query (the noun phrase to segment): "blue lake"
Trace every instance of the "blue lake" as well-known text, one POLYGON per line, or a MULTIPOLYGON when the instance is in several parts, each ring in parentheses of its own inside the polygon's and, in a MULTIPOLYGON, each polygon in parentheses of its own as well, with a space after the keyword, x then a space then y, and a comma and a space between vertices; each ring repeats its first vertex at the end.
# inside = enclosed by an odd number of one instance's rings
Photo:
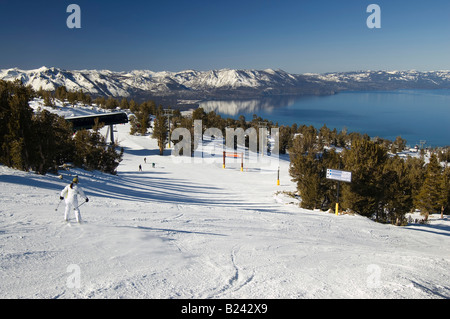
POLYGON ((285 97, 274 97, 246 100, 238 100, 204 101, 199 104, 206 112, 214 111, 224 117, 238 118, 243 114, 247 120, 253 119, 253 114, 281 125, 303 124, 312 125, 318 129, 325 124, 331 129, 336 128, 338 131, 346 127, 349 132, 367 133, 371 138, 376 136, 392 140, 399 136, 407 140, 407 145, 414 146, 424 139, 427 146, 441 146, 450 145, 450 90, 399 90, 397 91, 379 91, 345 92, 329 96, 285 97))

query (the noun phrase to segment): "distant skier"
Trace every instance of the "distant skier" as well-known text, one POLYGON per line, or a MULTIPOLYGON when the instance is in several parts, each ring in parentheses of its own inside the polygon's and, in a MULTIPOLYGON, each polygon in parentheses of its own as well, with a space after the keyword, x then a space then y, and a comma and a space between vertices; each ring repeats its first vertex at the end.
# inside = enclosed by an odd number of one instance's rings
POLYGON ((143 166, 139 165, 139 171, 142 171, 142 167, 143 166))
POLYGON ((82 188, 77 185, 79 181, 77 176, 75 177, 71 184, 67 185, 62 191, 60 195, 60 200, 66 199, 65 200, 66 205, 64 218, 67 223, 69 216, 70 209, 74 209, 77 222, 81 224, 81 216, 78 203, 78 195, 84 198, 87 203, 89 201, 88 197, 83 192, 82 188))

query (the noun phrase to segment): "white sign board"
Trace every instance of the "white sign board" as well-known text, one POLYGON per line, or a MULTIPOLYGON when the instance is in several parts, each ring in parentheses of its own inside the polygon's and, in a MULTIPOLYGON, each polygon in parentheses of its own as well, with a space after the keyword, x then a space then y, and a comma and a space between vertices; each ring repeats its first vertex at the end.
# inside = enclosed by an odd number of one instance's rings
POLYGON ((352 174, 351 172, 345 171, 335 170, 331 169, 327 169, 327 171, 326 178, 329 179, 346 182, 351 182, 352 174))

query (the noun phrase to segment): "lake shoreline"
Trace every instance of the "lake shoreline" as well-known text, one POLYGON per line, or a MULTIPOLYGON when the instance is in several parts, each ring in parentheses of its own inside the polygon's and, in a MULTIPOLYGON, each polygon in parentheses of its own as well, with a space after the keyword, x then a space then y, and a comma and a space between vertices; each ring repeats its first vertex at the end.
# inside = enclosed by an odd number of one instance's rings
POLYGON ((257 99, 211 100, 199 102, 198 107, 202 107, 206 112, 213 111, 222 116, 236 119, 243 114, 248 121, 254 114, 280 125, 312 125, 317 128, 321 128, 324 124, 331 129, 341 130, 345 128, 349 131, 367 134, 371 137, 379 137, 393 140, 398 136, 405 138, 410 146, 418 145, 421 141, 426 140, 429 147, 450 145, 450 133, 447 122, 450 117, 450 89, 417 90, 400 89, 390 91, 386 90, 378 91, 342 91, 333 95, 319 96, 274 96, 257 99))

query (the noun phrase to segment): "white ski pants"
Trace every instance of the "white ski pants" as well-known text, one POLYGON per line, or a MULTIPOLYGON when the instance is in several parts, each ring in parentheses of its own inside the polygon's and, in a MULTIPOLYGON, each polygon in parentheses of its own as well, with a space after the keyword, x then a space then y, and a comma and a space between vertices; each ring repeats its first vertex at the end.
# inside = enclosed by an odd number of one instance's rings
POLYGON ((81 222, 81 216, 80 211, 78 207, 78 203, 68 202, 67 201, 65 209, 65 213, 64 217, 65 221, 68 221, 70 211, 73 209, 75 214, 76 221, 79 223, 81 222))

